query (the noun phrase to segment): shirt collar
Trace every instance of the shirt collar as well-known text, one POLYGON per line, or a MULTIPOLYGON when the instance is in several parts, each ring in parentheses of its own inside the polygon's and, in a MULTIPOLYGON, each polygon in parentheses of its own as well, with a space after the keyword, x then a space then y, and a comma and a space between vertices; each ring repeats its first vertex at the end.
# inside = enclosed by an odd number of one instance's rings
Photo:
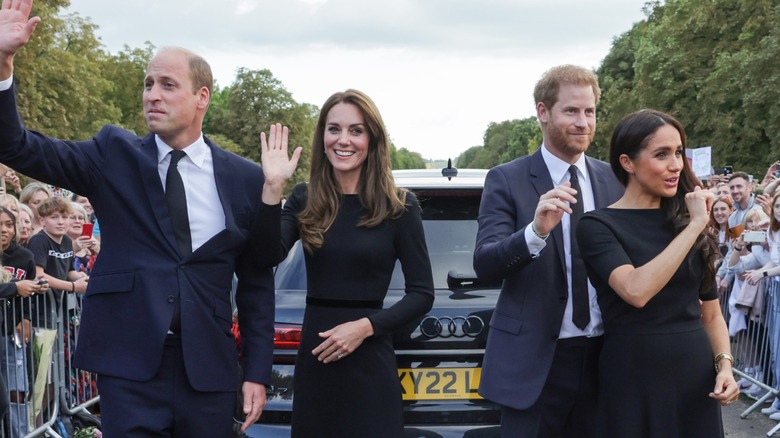
MULTIPOLYGON (((208 145, 206 144, 202 134, 201 134, 195 142, 183 149, 194 165, 200 168, 203 164, 208 150, 208 145)), ((162 140, 159 136, 155 134, 155 141, 157 146, 158 156, 158 164, 163 161, 163 160, 173 149, 162 140)))
MULTIPOLYGON (((569 171, 570 164, 562 160, 551 153, 543 143, 541 148, 542 155, 553 182, 556 186, 570 180, 569 171)), ((589 176, 587 169, 585 154, 581 154, 578 160, 573 164, 577 166, 579 173, 581 184, 589 182, 589 176)))

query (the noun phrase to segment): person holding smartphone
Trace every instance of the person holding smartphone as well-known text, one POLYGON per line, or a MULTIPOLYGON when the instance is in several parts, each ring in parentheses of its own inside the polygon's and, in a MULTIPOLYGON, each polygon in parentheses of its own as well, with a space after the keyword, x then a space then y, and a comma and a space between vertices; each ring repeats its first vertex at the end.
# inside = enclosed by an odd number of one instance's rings
POLYGON ((73 209, 73 213, 69 218, 69 226, 67 232, 73 243, 74 257, 74 269, 79 272, 83 272, 89 275, 93 264, 100 250, 100 242, 92 236, 93 224, 88 221, 89 216, 82 204, 75 202, 71 202, 73 209))
MULTIPOLYGON (((750 283, 750 272, 762 269, 770 260, 770 248, 766 238, 770 223, 770 217, 761 209, 751 209, 744 217, 744 230, 740 236, 732 240, 732 248, 725 264, 730 274, 734 275, 734 282, 728 300, 729 317, 728 326, 729 334, 738 348, 738 358, 745 366, 745 372, 762 381, 769 371, 769 357, 758 357, 755 350, 766 341, 766 329, 762 316, 763 304, 754 300, 763 297, 763 287, 759 289, 756 283, 750 283), (743 310, 750 307, 749 313, 743 310)), ((756 399, 761 397, 766 392, 759 386, 745 379, 737 383, 747 396, 756 399)))

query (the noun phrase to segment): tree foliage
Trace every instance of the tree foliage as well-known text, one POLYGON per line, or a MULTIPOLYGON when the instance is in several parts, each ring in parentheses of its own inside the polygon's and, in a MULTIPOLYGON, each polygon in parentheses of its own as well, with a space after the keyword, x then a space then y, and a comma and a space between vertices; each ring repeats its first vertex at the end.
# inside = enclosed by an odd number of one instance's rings
POLYGON ((424 169, 426 166, 425 161, 419 153, 410 151, 405 148, 396 149, 396 148, 391 142, 390 148, 392 168, 397 170, 400 169, 424 169))
POLYGON ((535 116, 524 119, 509 120, 497 123, 490 123, 483 137, 483 146, 475 146, 462 153, 456 160, 456 165, 461 168, 489 168, 535 151, 541 143, 542 139, 541 130, 535 116))
POLYGON ((599 110, 600 131, 596 141, 596 149, 600 156, 605 151, 610 130, 626 114, 642 108, 652 108, 671 113, 686 126, 689 147, 713 146, 713 166, 729 165, 761 177, 769 164, 780 158, 780 109, 775 105, 780 89, 780 4, 770 0, 668 0, 664 5, 656 2, 646 4, 646 18, 616 40, 598 71, 603 92, 603 100, 599 110))
POLYGON ((280 81, 268 69, 254 70, 242 68, 238 70, 234 83, 222 90, 216 90, 213 94, 208 118, 204 122, 204 131, 208 133, 219 134, 233 141, 240 149, 240 155, 258 162, 260 161, 260 132, 268 132, 271 124, 280 123, 290 128, 290 152, 297 147, 303 147, 303 153, 294 176, 290 182, 290 186, 308 179, 312 141, 318 110, 314 105, 297 103, 280 81))
POLYGON ((147 65, 154 53, 155 47, 148 41, 145 48, 131 48, 125 45, 123 50, 116 54, 108 57, 103 65, 103 76, 112 84, 106 95, 106 99, 114 104, 120 111, 120 117, 114 123, 139 135, 143 135, 148 131, 143 117, 142 100, 143 85, 147 65))
POLYGON ((104 98, 112 86, 111 82, 101 74, 102 64, 107 56, 95 34, 96 26, 88 20, 76 15, 58 16, 59 9, 68 5, 66 0, 35 3, 33 14, 41 16, 42 21, 36 29, 35 35, 28 45, 15 56, 15 80, 21 116, 29 128, 46 132, 49 136, 71 139, 88 139, 103 125, 119 119, 120 112, 114 103, 104 98))

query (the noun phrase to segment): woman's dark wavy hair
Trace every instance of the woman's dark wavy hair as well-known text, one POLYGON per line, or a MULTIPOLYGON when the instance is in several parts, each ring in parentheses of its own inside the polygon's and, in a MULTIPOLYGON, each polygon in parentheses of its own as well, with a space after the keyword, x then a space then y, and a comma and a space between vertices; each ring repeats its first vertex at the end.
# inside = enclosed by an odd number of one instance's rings
MULTIPOLYGON (((620 162, 620 157, 625 154, 632 160, 636 159, 661 126, 671 126, 679 132, 683 149, 683 167, 680 174, 677 192, 673 197, 661 199, 661 209, 665 214, 667 224, 674 229, 675 235, 683 230, 690 222, 690 216, 685 201, 685 195, 693 191, 696 186, 703 188, 702 184, 693 172, 684 153, 686 145, 686 136, 683 126, 671 115, 653 109, 644 109, 625 116, 617 125, 613 132, 610 143, 610 162, 613 172, 621 183, 626 186, 629 180, 629 175, 620 162)), ((709 293, 714 285, 715 275, 715 261, 720 255, 714 232, 709 227, 705 227, 695 244, 695 248, 700 251, 703 257, 705 273, 699 293, 709 293)))
POLYGON ((357 193, 366 213, 359 221, 358 226, 369 228, 376 227, 388 219, 398 218, 404 211, 407 191, 396 187, 392 174, 390 151, 390 144, 383 120, 374 102, 363 92, 352 89, 330 95, 321 109, 312 144, 310 177, 307 204, 298 216, 298 223, 304 247, 309 254, 324 244, 324 235, 333 223, 340 209, 342 198, 333 168, 324 151, 324 134, 329 111, 336 105, 342 103, 355 105, 361 112, 369 137, 368 155, 362 166, 357 193))

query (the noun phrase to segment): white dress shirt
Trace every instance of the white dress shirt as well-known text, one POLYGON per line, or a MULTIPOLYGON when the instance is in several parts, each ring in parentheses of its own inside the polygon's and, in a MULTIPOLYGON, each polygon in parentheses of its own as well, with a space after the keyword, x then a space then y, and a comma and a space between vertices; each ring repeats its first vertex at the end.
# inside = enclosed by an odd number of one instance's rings
MULTIPOLYGON (((225 214, 218 194, 214 172, 212 153, 201 134, 197 141, 183 149, 186 154, 178 163, 178 169, 184 184, 188 216, 190 227, 193 252, 215 235, 225 229, 225 214)), ((168 168, 171 158, 170 153, 173 149, 163 142, 156 134, 155 139, 158 151, 158 170, 163 188, 165 188, 168 168)))
MULTIPOLYGON (((571 285, 572 281, 571 270, 571 251, 570 214, 564 214, 561 221, 565 254, 568 291, 568 297, 559 337, 560 339, 582 336, 592 337, 603 335, 603 326, 600 308, 597 302, 597 297, 595 289, 589 279, 588 288, 590 303, 590 310, 591 320, 584 330, 579 329, 572 321, 572 315, 573 309, 571 295, 571 285)), ((541 148, 542 156, 550 174, 554 186, 558 186, 570 180, 569 170, 570 164, 560 159, 549 152, 544 144, 541 148)), ((578 170, 585 212, 595 209, 595 204, 591 181, 588 171, 584 153, 575 164, 578 170)), ((540 238, 534 234, 529 223, 525 230, 525 237, 529 251, 532 255, 536 256, 546 247, 546 241, 540 238)))

